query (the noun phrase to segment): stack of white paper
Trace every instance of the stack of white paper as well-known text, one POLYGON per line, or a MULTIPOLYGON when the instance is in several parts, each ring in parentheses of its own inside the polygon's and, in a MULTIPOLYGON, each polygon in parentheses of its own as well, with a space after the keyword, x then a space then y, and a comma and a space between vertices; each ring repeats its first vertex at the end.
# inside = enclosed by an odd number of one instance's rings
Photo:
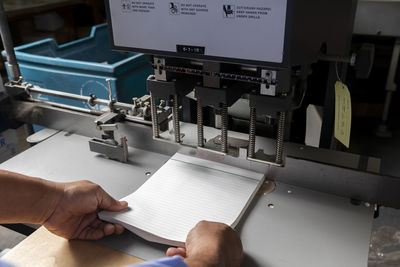
POLYGON ((263 174, 180 154, 176 154, 136 191, 123 199, 129 203, 129 209, 122 212, 100 212, 100 219, 120 224, 132 232, 149 241, 176 246, 183 246, 188 233, 199 221, 204 220, 219 222, 235 227, 263 181, 263 174))

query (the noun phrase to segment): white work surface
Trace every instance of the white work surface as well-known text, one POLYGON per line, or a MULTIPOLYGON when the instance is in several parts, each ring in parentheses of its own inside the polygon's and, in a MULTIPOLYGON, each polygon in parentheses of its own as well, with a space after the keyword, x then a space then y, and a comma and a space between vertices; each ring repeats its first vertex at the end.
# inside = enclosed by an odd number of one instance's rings
MULTIPOLYGON (((261 194, 257 196, 237 228, 241 236, 245 252, 245 259, 242 266, 278 267, 283 266, 302 266, 313 267, 344 266, 354 267, 367 265, 373 209, 362 206, 355 206, 347 199, 278 183, 271 194, 261 194), (269 208, 268 204, 273 204, 275 208, 269 208)), ((57 181, 72 181, 82 179, 87 179, 99 184, 114 197, 121 198, 133 192, 147 179, 146 172, 153 173, 168 160, 168 156, 131 148, 129 149, 130 163, 126 164, 110 160, 89 151, 88 138, 77 135, 71 135, 61 132, 0 165, 0 169, 3 169, 57 181)), ((154 259, 164 256, 166 247, 145 241, 127 231, 121 236, 114 236, 103 239, 100 243, 143 259, 154 259)))

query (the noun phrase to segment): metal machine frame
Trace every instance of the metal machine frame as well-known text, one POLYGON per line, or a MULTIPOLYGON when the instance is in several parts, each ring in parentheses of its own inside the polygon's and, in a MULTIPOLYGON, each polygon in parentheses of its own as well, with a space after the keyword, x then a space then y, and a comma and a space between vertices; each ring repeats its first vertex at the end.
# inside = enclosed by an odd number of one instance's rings
MULTIPOLYGON (((160 116, 153 116, 153 122, 139 116, 129 115, 127 111, 136 109, 137 105, 116 102, 112 98, 105 100, 77 95, 41 88, 22 82, 17 61, 16 60, 5 14, 1 4, 0 7, 0 28, 3 42, 5 46, 13 80, 5 84, 8 97, 2 98, 0 106, 4 114, 8 114, 10 120, 33 124, 37 124, 56 129, 73 132, 91 137, 99 135, 98 127, 94 122, 100 118, 105 112, 34 99, 29 94, 38 93, 67 98, 94 104, 113 107, 113 112, 124 114, 123 118, 116 122, 115 135, 127 137, 127 145, 148 150, 170 155, 178 151, 188 151, 203 141, 198 139, 190 139, 194 146, 188 147, 182 147, 180 142, 162 142, 153 138, 155 134, 154 120, 160 116)), ((379 205, 400 208, 400 196, 397 191, 400 186, 400 178, 378 174, 379 168, 375 159, 332 150, 317 149, 295 144, 288 144, 286 166, 282 168, 271 166, 259 161, 247 161, 248 155, 243 148, 249 145, 238 144, 237 156, 225 156, 225 153, 217 154, 213 151, 198 149, 198 154, 217 156, 220 161, 243 168, 265 170, 270 178, 282 182, 319 191, 346 197, 379 205)), ((253 148, 257 146, 267 148, 271 151, 275 150, 274 140, 261 137, 249 143, 253 148)), ((182 124, 188 132, 188 136, 196 136, 199 125, 187 124, 182 124)), ((217 134, 219 130, 207 128, 204 136, 210 139, 217 134)), ((247 135, 232 133, 233 138, 246 139, 247 135)), ((165 115, 158 114, 165 120, 165 115)), ((211 68, 216 66, 207 66, 211 68)))
MULTIPOLYGON (((323 149, 319 149, 291 143, 287 143, 287 162, 285 168, 269 166, 261 163, 243 160, 243 155, 237 158, 233 157, 217 156, 212 152, 197 152, 199 156, 205 157, 209 156, 227 164, 253 170, 266 172, 268 177, 279 182, 345 197, 358 201, 398 208, 400 208, 400 196, 397 191, 400 186, 400 178, 382 175, 377 172, 379 168, 379 160, 348 153, 323 149)), ((95 136, 99 134, 98 130, 92 126, 94 120, 99 116, 88 112, 75 111, 47 103, 40 103, 23 100, 14 100, 6 106, 12 118, 21 122, 43 125, 50 128, 74 133, 89 137, 95 136)), ((171 156, 178 151, 183 152, 193 150, 173 143, 159 141, 152 139, 152 127, 137 122, 126 121, 118 123, 117 135, 126 137, 128 146, 156 152, 171 156)), ((261 146, 274 150, 275 140, 261 137, 257 139, 261 146)), ((197 131, 197 126, 192 124, 185 124, 184 129, 193 134, 197 131)), ((214 129, 209 135, 215 134, 218 130, 214 129)), ((244 133, 233 136, 243 137, 244 133)))
MULTIPOLYGON (((108 173, 100 173, 106 168, 120 171, 119 184, 129 185, 133 188, 120 187, 112 193, 119 198, 138 187, 148 178, 143 168, 162 166, 163 161, 177 152, 189 155, 218 161, 225 164, 264 173, 269 184, 276 184, 275 191, 270 194, 261 192, 248 210, 246 219, 239 225, 238 230, 243 239, 246 255, 244 262, 247 266, 264 266, 272 262, 278 264, 299 263, 298 254, 288 252, 284 249, 298 250, 311 258, 300 259, 304 266, 325 262, 332 249, 346 254, 351 260, 364 258, 368 251, 369 233, 373 210, 378 214, 379 204, 400 209, 400 178, 379 174, 380 159, 325 149, 319 149, 286 142, 285 154, 283 146, 286 112, 294 108, 296 103, 292 94, 287 96, 278 88, 279 95, 267 96, 250 93, 251 112, 249 134, 230 132, 228 137, 227 116, 227 106, 232 104, 243 93, 240 88, 228 87, 220 80, 229 80, 232 73, 221 71, 226 67, 238 75, 242 72, 259 75, 250 76, 240 75, 250 84, 256 82, 259 90, 274 78, 291 78, 293 69, 285 70, 274 67, 270 70, 240 65, 198 61, 155 57, 153 63, 157 74, 148 78, 148 85, 151 95, 130 104, 116 102, 111 95, 108 100, 99 99, 94 96, 81 96, 38 87, 23 82, 14 53, 7 22, 0 0, 0 29, 7 54, 12 80, 5 84, 7 95, 0 96, 0 113, 7 115, 9 120, 13 122, 42 125, 46 127, 67 132, 72 134, 60 133, 56 136, 9 161, 4 165, 17 172, 22 161, 35 157, 49 147, 59 149, 58 144, 65 148, 73 144, 64 158, 70 158, 77 148, 80 152, 90 151, 81 145, 89 142, 91 151, 131 164, 126 165, 87 153, 82 153, 73 161, 83 174, 92 175, 97 171, 100 181, 108 181, 108 173), (269 98, 270 110, 265 109, 262 113, 274 114, 278 119, 278 140, 256 136, 255 130, 256 110, 269 98), (197 124, 179 122, 179 97, 185 96, 192 88, 196 88, 197 124), (32 93, 37 93, 85 102, 91 106, 98 105, 108 107, 110 111, 101 111, 34 99, 32 93), (221 129, 204 126, 202 114, 203 106, 213 106, 220 111, 221 129), (181 73, 181 69, 173 70, 177 62, 194 71, 189 80, 181 73), (100 169, 93 171, 82 163, 88 159, 94 165, 100 165, 100 169), (327 251, 320 255, 314 251, 304 251, 309 248, 316 249, 322 244, 327 251), (323 238, 315 237, 319 230, 325 231, 323 236, 335 242, 326 242, 323 238), (169 136, 168 126, 169 120, 173 121, 174 136, 169 136), (264 156, 275 152, 276 157, 272 159, 264 156), (235 95, 226 93, 232 88, 237 90, 235 95), (340 242, 355 245, 349 249, 340 242), (215 98, 205 99, 206 94, 213 94, 215 98), (157 98, 169 101, 168 106, 165 101, 157 102, 157 98), (313 223, 322 224, 323 227, 314 227, 313 223), (120 137, 121 143, 115 142, 116 137, 120 137), (263 148, 265 152, 261 150, 256 153, 256 148, 263 148), (216 73, 226 77, 214 77, 216 73), (133 157, 128 159, 129 151, 133 157)), ((122 236, 103 239, 103 244, 149 260, 164 253, 164 247, 146 242, 127 233, 122 236)), ((301 81, 308 75, 306 64, 296 73, 301 81)), ((64 171, 71 168, 63 160, 51 159, 65 166, 64 171)), ((292 13, 300 1, 290 0, 292 13)), ((309 0, 309 5, 327 1, 309 0)), ((290 92, 291 86, 288 82, 284 87, 290 92)), ((45 171, 36 175, 49 175, 45 171)), ((343 256, 342 262, 348 260, 343 256)))
MULTIPOLYGON (((285 166, 284 147, 285 131, 287 124, 288 113, 300 106, 304 97, 306 89, 306 79, 310 72, 309 65, 317 61, 321 54, 327 54, 332 57, 346 57, 349 52, 354 15, 357 1, 324 1, 308 0, 300 3, 294 0, 282 1, 286 6, 283 42, 283 58, 281 63, 250 60, 243 58, 228 58, 217 55, 211 56, 205 54, 203 48, 202 53, 194 52, 190 49, 184 53, 179 48, 181 44, 176 44, 176 52, 149 49, 132 45, 128 47, 116 44, 121 35, 115 28, 123 26, 117 18, 123 17, 125 23, 132 16, 119 12, 119 3, 106 1, 106 11, 110 27, 111 45, 114 49, 147 53, 153 55, 153 66, 156 73, 147 80, 147 87, 151 94, 151 105, 153 129, 153 137, 157 139, 171 141, 185 145, 179 125, 179 99, 185 96, 194 88, 197 105, 197 125, 198 149, 205 149, 224 154, 231 154, 228 136, 228 108, 244 94, 248 94, 250 109, 249 137, 247 139, 247 159, 280 166, 285 166), (256 115, 277 118, 277 125, 276 144, 274 153, 267 154, 255 148, 256 132, 256 115), (159 98, 172 103, 174 140, 160 134, 157 118, 157 108, 156 104, 159 98), (202 108, 211 105, 220 116, 220 122, 221 134, 204 143, 203 122, 203 115, 202 108), (331 16, 341 16, 342 20, 333 20, 331 16), (315 21, 320 22, 316 26, 315 21)), ((147 16, 142 18, 142 24, 132 27, 141 27, 149 23, 154 23, 147 16)), ((255 31, 253 35, 262 34, 255 31)), ((156 1, 155 9, 159 8, 156 1)), ((142 33, 146 35, 153 33, 142 33)))

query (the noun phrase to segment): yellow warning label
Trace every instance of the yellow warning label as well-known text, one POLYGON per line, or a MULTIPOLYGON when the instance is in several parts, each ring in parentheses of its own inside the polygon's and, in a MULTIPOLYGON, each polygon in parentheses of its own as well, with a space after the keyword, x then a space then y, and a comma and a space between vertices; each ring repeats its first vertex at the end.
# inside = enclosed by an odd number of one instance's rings
POLYGON ((335 138, 348 148, 349 148, 351 128, 352 111, 351 106, 351 98, 350 93, 347 86, 338 80, 335 85, 335 125, 334 134, 335 138))

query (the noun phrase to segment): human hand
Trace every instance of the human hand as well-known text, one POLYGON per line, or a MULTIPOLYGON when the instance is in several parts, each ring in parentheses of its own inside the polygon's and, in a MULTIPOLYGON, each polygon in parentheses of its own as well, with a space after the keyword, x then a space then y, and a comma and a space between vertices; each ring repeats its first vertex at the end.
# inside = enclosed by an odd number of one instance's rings
POLYGON ((59 190, 60 194, 59 200, 55 207, 43 224, 47 229, 53 233, 68 239, 86 239, 95 240, 111 234, 121 234, 124 229, 122 226, 104 222, 98 219, 97 213, 101 210, 116 211, 121 211, 127 207, 127 202, 123 201, 121 202, 116 200, 106 193, 99 185, 86 181, 80 181, 78 182, 59 184, 60 188, 59 190))
POLYGON ((221 267, 239 267, 243 259, 243 250, 241 241, 237 233, 232 228, 227 225, 220 223, 201 221, 189 232, 186 242, 186 248, 169 248, 167 251, 167 256, 172 256, 179 255, 185 258, 185 262, 191 267, 212 267, 216 266, 221 267))

